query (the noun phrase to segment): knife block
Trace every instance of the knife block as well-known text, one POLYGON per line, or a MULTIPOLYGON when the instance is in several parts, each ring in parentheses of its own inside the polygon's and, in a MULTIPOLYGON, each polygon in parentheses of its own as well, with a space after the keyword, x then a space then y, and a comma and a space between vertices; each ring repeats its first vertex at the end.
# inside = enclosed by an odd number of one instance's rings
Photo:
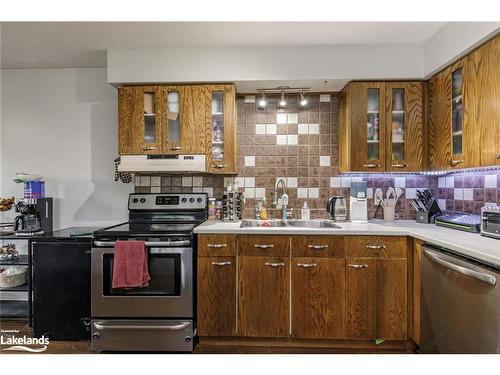
POLYGON ((429 223, 434 224, 435 222, 435 218, 440 215, 442 214, 442 212, 438 205, 437 201, 433 198, 432 197, 432 202, 429 209, 425 211, 417 211, 416 216, 416 221, 420 223, 429 223))

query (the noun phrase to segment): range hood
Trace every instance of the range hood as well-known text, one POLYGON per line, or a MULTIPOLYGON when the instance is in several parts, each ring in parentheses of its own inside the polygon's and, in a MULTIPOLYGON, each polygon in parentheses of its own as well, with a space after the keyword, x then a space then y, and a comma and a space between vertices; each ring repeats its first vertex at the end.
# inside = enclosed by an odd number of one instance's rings
POLYGON ((118 166, 118 171, 123 172, 205 172, 205 155, 122 155, 120 163, 118 166))

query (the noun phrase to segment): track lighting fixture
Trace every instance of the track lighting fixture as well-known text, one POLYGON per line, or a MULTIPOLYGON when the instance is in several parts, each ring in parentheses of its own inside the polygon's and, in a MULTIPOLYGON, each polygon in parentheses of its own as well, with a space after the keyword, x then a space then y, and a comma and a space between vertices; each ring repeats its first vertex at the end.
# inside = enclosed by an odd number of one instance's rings
POLYGON ((282 107, 286 107, 287 101, 286 103, 285 96, 284 92, 281 93, 281 98, 279 102, 279 106, 282 107))
POLYGON ((305 106, 309 103, 308 102, 304 95, 305 94, 301 92, 300 95, 300 105, 304 107, 305 106))
POLYGON ((265 107, 267 103, 265 97, 264 92, 263 94, 262 92, 261 97, 258 102, 259 107, 265 107))

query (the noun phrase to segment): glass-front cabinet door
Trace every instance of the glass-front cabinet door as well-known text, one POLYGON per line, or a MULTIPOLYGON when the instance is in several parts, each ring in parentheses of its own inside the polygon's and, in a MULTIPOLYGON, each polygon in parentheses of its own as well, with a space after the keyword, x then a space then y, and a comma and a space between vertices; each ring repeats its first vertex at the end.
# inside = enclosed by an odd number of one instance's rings
POLYGON ((458 64, 451 72, 451 135, 450 133, 451 141, 451 156, 448 162, 449 166, 453 168, 458 167, 464 167, 464 160, 463 156, 464 146, 464 129, 463 112, 464 114, 463 77, 464 70, 462 64, 458 64))
POLYGON ((162 153, 162 134, 161 119, 162 115, 161 104, 161 91, 159 86, 130 86, 119 88, 119 150, 120 154, 157 154, 162 153))
POLYGON ((181 103, 184 98, 184 91, 182 87, 173 87, 169 86, 163 88, 166 111, 165 131, 164 144, 164 153, 172 153, 176 154, 182 152, 181 137, 184 120, 181 115, 181 103))
POLYGON ((213 173, 236 173, 236 120, 235 97, 235 88, 231 85, 211 85, 209 88, 211 102, 209 110, 210 126, 208 139, 207 166, 207 170, 213 173))
POLYGON ((384 104, 385 100, 384 83, 374 83, 355 83, 351 84, 349 94, 352 99, 351 117, 352 119, 352 147, 351 151, 353 171, 385 171, 385 109, 384 104))
POLYGON ((421 149, 422 141, 422 84, 419 82, 390 82, 386 84, 386 105, 387 109, 386 113, 387 135, 387 157, 386 166, 388 171, 417 171, 421 170, 422 162, 422 153, 421 149))

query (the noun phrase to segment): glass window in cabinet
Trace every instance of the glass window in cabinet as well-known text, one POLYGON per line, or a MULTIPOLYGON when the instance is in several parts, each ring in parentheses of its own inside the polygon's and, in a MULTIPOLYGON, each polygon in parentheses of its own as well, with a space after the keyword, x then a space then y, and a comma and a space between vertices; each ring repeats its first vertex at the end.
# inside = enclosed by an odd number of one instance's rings
POLYGON ((180 96, 179 91, 169 91, 167 95, 167 109, 168 107, 167 116, 168 129, 167 138, 168 142, 170 145, 170 150, 172 151, 180 149, 180 147, 171 146, 174 144, 179 144, 180 142, 181 125, 180 120, 180 96))
POLYGON ((398 88, 396 89, 392 89, 392 105, 391 120, 392 126, 391 130, 392 156, 392 160, 405 160, 405 110, 404 106, 405 98, 405 92, 403 88, 398 88))
POLYGON ((367 94, 367 156, 368 160, 380 160, 380 103, 379 99, 380 97, 380 93, 379 89, 368 89, 367 94))
POLYGON ((143 95, 144 119, 144 143, 156 143, 156 104, 156 92, 145 92, 143 95))
POLYGON ((221 91, 214 91, 212 94, 212 104, 211 108, 212 120, 212 159, 216 161, 224 160, 224 93, 221 91))
POLYGON ((452 74, 452 154, 457 155, 462 154, 462 147, 463 125, 463 108, 462 85, 463 81, 462 72, 462 68, 455 70, 452 74))

